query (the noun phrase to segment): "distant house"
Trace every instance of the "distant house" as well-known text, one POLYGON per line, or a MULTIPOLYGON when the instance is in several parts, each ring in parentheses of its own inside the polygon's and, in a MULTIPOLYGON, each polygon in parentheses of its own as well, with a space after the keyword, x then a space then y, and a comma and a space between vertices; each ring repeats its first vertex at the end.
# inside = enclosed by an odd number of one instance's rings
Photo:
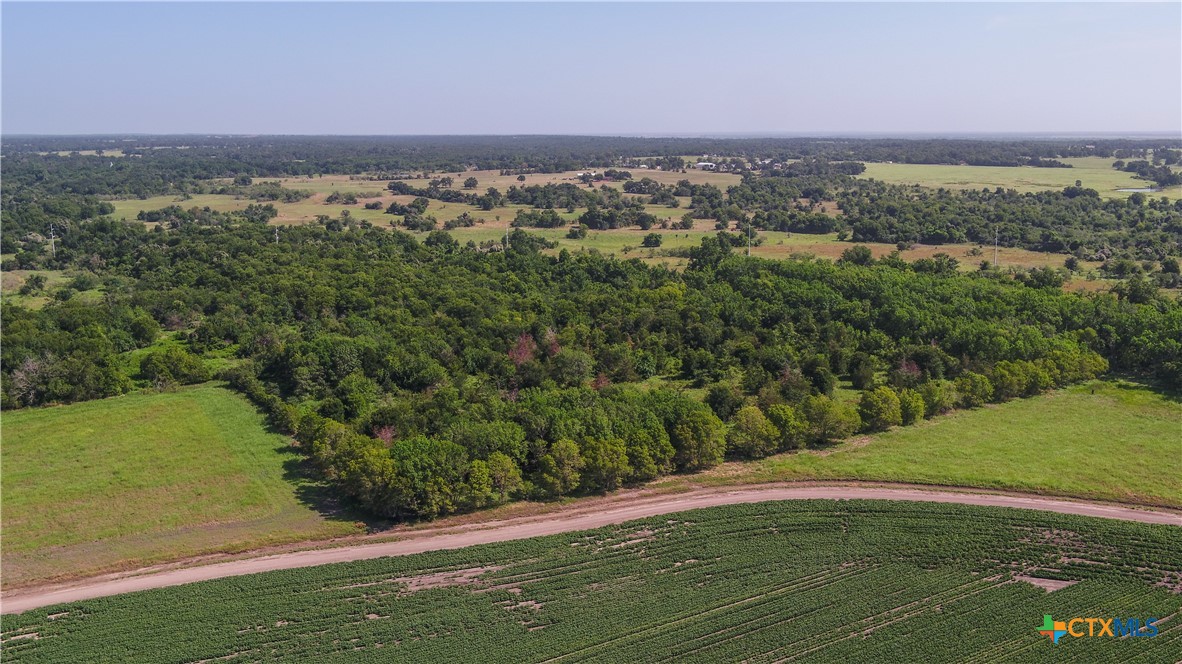
POLYGON ((715 163, 711 162, 701 161, 696 163, 695 168, 702 170, 716 170, 717 167, 715 163))

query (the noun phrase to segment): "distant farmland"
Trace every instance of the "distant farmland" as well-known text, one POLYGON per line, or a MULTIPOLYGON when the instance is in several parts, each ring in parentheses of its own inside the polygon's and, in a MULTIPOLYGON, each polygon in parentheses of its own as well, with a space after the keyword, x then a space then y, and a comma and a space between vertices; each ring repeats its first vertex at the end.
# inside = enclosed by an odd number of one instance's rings
POLYGON ((344 655, 359 661, 439 662, 734 661, 1061 661, 1163 662, 1182 657, 1182 621, 1177 614, 1182 530, 1021 510, 878 501, 797 501, 714 508, 657 517, 593 531, 456 550, 239 577, 51 607, 5 618, 2 637, 7 662, 312 660, 344 655), (1038 632, 1044 615, 1158 618, 1154 638, 1066 638, 1056 646, 1038 632))
MULTIPOLYGON (((292 203, 273 202, 279 213, 272 223, 285 225, 311 223, 320 215, 336 218, 345 210, 352 218, 388 228, 402 218, 383 212, 392 201, 407 204, 415 197, 390 194, 384 181, 356 180, 339 174, 321 177, 287 178, 260 178, 256 181, 277 181, 287 188, 313 192, 309 198, 292 203), (331 192, 379 195, 372 198, 362 198, 354 205, 324 203, 331 192), (364 210, 364 203, 381 202, 382 210, 364 210)), ((675 266, 683 265, 685 260, 667 256, 667 250, 699 246, 702 238, 717 233, 714 219, 697 219, 692 230, 624 228, 589 232, 585 239, 568 238, 566 227, 551 229, 526 228, 528 232, 548 238, 573 251, 592 249, 626 258, 638 258, 675 266), (641 248, 642 239, 652 231, 663 237, 660 249, 641 248)), ((510 204, 487 211, 462 203, 450 203, 432 199, 425 211, 442 225, 466 213, 476 220, 475 226, 454 228, 448 232, 461 243, 501 240, 518 210, 530 210, 530 206, 510 204)), ((808 254, 833 260, 854 243, 839 240, 836 233, 792 233, 760 230, 761 245, 752 249, 753 255, 768 258, 787 258, 797 254, 808 254)), ((167 196, 113 201, 116 217, 135 220, 137 213, 176 205, 183 208, 206 207, 219 211, 241 210, 255 201, 228 195, 198 194, 187 197, 167 196)), ((968 243, 937 245, 916 244, 900 252, 903 259, 911 261, 945 252, 960 261, 962 270, 975 270, 983 260, 994 261, 993 248, 968 243)), ((525 183, 518 182, 515 175, 500 175, 498 171, 467 171, 459 178, 452 172, 456 190, 465 177, 476 177, 479 184, 474 191, 482 192, 491 186, 505 192, 509 186, 577 183, 576 172, 526 175, 525 183)), ((693 170, 678 172, 631 170, 635 180, 647 177, 668 185, 685 178, 696 184, 711 183, 723 189, 740 181, 739 175, 693 170)), ((1063 267, 1067 255, 1001 246, 998 257, 1001 267, 1063 267)), ((662 220, 676 221, 689 211, 690 198, 682 197, 679 207, 646 204, 645 211, 662 220)), ((869 246, 877 258, 897 250, 895 243, 861 243, 869 246)), ((1014 168, 996 170, 1009 172, 1056 171, 1071 172, 1075 169, 1014 168)), ((556 211, 573 225, 585 208, 574 212, 556 211)), ((899 175, 879 178, 898 183, 912 176, 912 171, 904 170, 899 175)), ((426 186, 427 179, 402 180, 414 186, 426 186)), ((910 165, 867 164, 869 171, 878 168, 910 165)), ((825 208, 835 214, 841 214, 832 201, 825 208)), ((615 188, 622 188, 623 182, 599 182, 615 188)), ((978 168, 970 167, 925 166, 916 168, 978 168)), ((1108 169, 1117 178, 1132 176, 1108 169)), ((1094 268, 1100 264, 1083 262, 1083 268, 1094 268)), ((426 237, 426 232, 415 232, 415 236, 426 237)))
MULTIPOLYGON (((1014 189, 1020 192, 1059 190, 1072 185, 1078 180, 1086 187, 1097 190, 1104 198, 1127 198, 1133 192, 1123 192, 1118 190, 1153 187, 1153 183, 1135 177, 1130 173, 1112 169, 1113 159, 1100 157, 1062 158, 1063 163, 1071 164, 1072 168, 1003 167, 934 164, 866 163, 866 172, 861 176, 895 184, 916 184, 931 188, 964 189, 997 188, 1014 189)), ((1182 187, 1172 187, 1162 191, 1146 194, 1155 197, 1165 196, 1174 199, 1182 199, 1182 187)))

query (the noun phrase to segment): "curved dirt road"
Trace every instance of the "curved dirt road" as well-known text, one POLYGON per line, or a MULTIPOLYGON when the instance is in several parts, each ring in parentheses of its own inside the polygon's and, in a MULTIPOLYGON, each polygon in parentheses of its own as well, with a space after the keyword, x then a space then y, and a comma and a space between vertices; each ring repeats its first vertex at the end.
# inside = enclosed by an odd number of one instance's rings
POLYGON ((72 583, 17 591, 0 597, 0 613, 17 613, 44 606, 239 575, 442 550, 597 528, 636 519, 707 507, 778 500, 822 499, 873 499, 947 503, 1028 509, 1154 524, 1182 526, 1182 513, 1155 511, 1070 500, 1009 494, 988 494, 901 488, 840 486, 782 487, 704 490, 681 494, 640 499, 628 504, 593 510, 580 510, 424 531, 408 531, 405 539, 333 548, 300 551, 162 571, 144 570, 72 583))

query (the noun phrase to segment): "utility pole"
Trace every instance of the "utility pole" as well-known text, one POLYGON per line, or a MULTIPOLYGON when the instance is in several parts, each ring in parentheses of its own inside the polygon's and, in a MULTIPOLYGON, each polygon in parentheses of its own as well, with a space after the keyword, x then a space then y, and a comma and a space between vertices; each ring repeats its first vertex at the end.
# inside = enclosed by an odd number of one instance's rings
POLYGON ((279 230, 277 226, 274 229, 274 243, 277 244, 279 243, 279 230))
POLYGON ((55 239, 55 228, 52 223, 50 226, 50 235, 51 253, 54 258, 56 258, 55 239))
POLYGON ((998 260, 998 229, 995 227, 994 265, 995 270, 999 267, 998 260))
POLYGON ((747 256, 750 257, 751 253, 752 237, 753 231, 753 227, 749 221, 748 228, 747 256))

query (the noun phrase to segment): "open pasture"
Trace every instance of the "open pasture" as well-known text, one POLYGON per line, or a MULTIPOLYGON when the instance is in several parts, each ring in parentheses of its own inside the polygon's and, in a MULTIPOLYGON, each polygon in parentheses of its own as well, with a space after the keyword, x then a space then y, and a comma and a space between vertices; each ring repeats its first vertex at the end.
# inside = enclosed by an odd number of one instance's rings
MULTIPOLYGON (((699 219, 690 231, 655 228, 645 231, 635 228, 592 231, 582 240, 567 238, 567 229, 523 229, 555 241, 575 251, 582 248, 594 249, 627 257, 653 258, 671 264, 679 261, 659 255, 663 252, 639 248, 644 236, 653 231, 663 236, 662 249, 697 246, 702 237, 715 233, 713 220, 699 219)), ((365 220, 385 229, 402 218, 385 214, 384 210, 391 202, 410 203, 415 197, 386 193, 381 196, 361 200, 355 205, 325 204, 326 193, 317 193, 304 200, 292 203, 273 202, 279 213, 273 223, 287 225, 309 223, 319 215, 337 218, 346 209, 354 219, 365 220), (364 202, 381 201, 383 209, 365 210, 364 202)), ((500 239, 518 211, 531 208, 521 205, 510 205, 487 211, 461 203, 448 203, 432 199, 426 213, 436 218, 441 229, 445 223, 466 213, 478 221, 475 226, 457 228, 450 231, 459 242, 500 239)), ((836 234, 807 234, 768 231, 760 233, 764 243, 752 249, 752 255, 779 260, 797 254, 811 254, 821 258, 836 259, 854 243, 838 241, 836 234)), ((171 196, 115 201, 115 216, 133 220, 140 210, 154 210, 171 205, 208 207, 221 211, 242 209, 254 201, 225 195, 205 194, 184 200, 171 196)), ((994 260, 993 247, 969 244, 916 245, 901 252, 905 260, 929 258, 938 253, 946 253, 960 261, 962 270, 975 270, 982 260, 994 260)), ((1067 255, 1001 247, 997 252, 1000 267, 1062 267, 1067 255)), ((688 210, 684 207, 650 206, 645 209, 659 219, 679 220, 688 210)), ((865 243, 878 258, 897 250, 895 244, 865 243)), ((569 212, 558 210, 558 215, 573 223, 583 211, 569 212)), ((1099 264, 1085 263, 1085 267, 1095 267, 1099 264)), ((426 233, 415 233, 424 238, 426 233)))
POLYGON ((300 479, 300 457, 285 437, 267 431, 263 418, 242 396, 210 383, 168 393, 136 394, 63 406, 18 410, 3 414, 4 586, 11 587, 66 576, 90 574, 206 552, 247 549, 273 543, 355 532, 354 523, 340 515, 328 518, 312 506, 319 497, 317 486, 300 479))
POLYGON ((861 436, 824 450, 782 454, 752 463, 730 463, 688 479, 699 484, 739 484, 791 480, 861 480, 916 483, 1004 489, 1182 508, 1182 457, 1179 453, 1182 405, 1177 395, 1162 393, 1137 384, 1121 381, 1095 381, 1048 394, 973 410, 965 410, 872 436, 861 436))
MULTIPOLYGON (((1084 186, 1097 190, 1102 196, 1110 198, 1127 198, 1133 192, 1123 192, 1118 190, 1151 187, 1153 183, 1135 177, 1130 173, 1115 170, 1111 167, 1114 159, 1098 157, 1062 158, 1063 163, 1071 164, 1072 168, 1000 167, 958 165, 885 163, 866 162, 866 171, 858 177, 875 179, 894 184, 917 184, 928 188, 970 189, 995 188, 1014 189, 1020 192, 1033 192, 1062 189, 1074 185, 1078 179, 1084 186)), ((1155 197, 1182 198, 1182 187, 1173 187, 1162 191, 1146 194, 1155 197)))
POLYGON ((1182 656, 1182 618, 1177 614, 1182 530, 1024 510, 881 501, 789 501, 693 510, 594 530, 447 551, 236 577, 44 608, 5 618, 2 638, 7 661, 317 661, 332 657, 378 662, 779 661, 1042 661, 1171 662, 1182 656), (1044 614, 1157 619, 1153 638, 1065 638, 1057 646, 1038 632, 1044 614))

